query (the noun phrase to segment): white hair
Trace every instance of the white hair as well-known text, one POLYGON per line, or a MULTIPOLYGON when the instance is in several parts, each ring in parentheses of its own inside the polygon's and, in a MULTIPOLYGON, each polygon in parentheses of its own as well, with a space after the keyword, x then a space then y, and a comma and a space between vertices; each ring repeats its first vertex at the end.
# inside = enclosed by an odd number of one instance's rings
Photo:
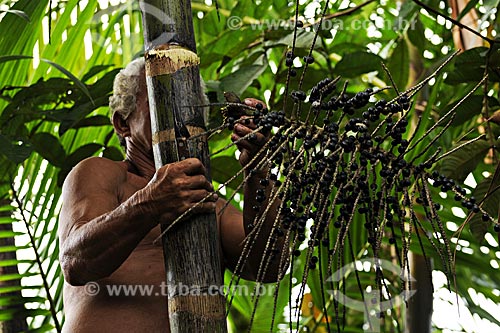
MULTIPOLYGON (((141 82, 141 76, 145 76, 145 59, 142 57, 131 62, 117 74, 114 80, 113 90, 113 94, 110 98, 109 105, 112 117, 116 111, 123 119, 127 119, 136 109, 136 97, 139 91, 141 82)), ((202 101, 206 106, 209 102, 208 99, 204 92, 206 91, 205 83, 200 75, 200 80, 202 91, 203 92, 201 97, 202 101)), ((204 124, 207 124, 209 108, 204 106, 203 111, 204 124)))
POLYGON ((142 57, 131 62, 117 74, 114 80, 113 90, 113 94, 110 98, 110 103, 109 103, 111 114, 112 115, 117 112, 125 119, 136 110, 136 97, 139 90, 141 76, 145 76, 145 59, 142 57))

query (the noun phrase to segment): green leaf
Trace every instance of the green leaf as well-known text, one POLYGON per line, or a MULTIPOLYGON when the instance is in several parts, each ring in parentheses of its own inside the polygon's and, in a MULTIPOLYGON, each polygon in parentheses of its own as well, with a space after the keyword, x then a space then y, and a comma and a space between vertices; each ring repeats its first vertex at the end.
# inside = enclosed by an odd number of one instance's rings
POLYGON ((9 295, 4 297, 1 293, 0 296, 0 306, 9 306, 22 304, 31 303, 37 303, 44 304, 46 300, 45 298, 39 296, 29 297, 13 296, 9 295))
POLYGON ((406 41, 402 38, 398 43, 391 56, 387 64, 390 73, 399 91, 404 91, 406 88, 408 83, 410 68, 410 60, 408 47, 406 41))
POLYGON ((459 21, 466 15, 478 4, 479 0, 469 0, 467 4, 463 10, 460 13, 456 19, 457 20, 459 21))
POLYGON ((379 56, 372 53, 364 52, 354 52, 356 53, 347 54, 338 62, 335 68, 335 73, 340 76, 352 78, 362 74, 374 71, 380 71, 382 59, 379 56))
POLYGON ((419 9, 419 6, 412 1, 404 1, 401 6, 400 10, 398 14, 398 17, 405 20, 410 20, 419 9))
POLYGON ((0 216, 0 224, 9 224, 17 221, 16 219, 9 216, 0 216))
MULTIPOLYGON (((76 86, 80 88, 81 90, 90 100, 93 104, 93 100, 85 84, 84 84, 76 77, 69 71, 62 66, 51 61, 46 59, 41 58, 40 60, 49 64, 57 69, 64 74, 74 82, 76 86)), ((33 59, 33 56, 19 55, 9 55, 7 56, 0 56, 0 63, 4 62, 11 61, 26 59, 33 59)))
POLYGON ((0 277, 0 281, 9 281, 18 280, 24 277, 26 277, 38 275, 38 273, 32 272, 28 272, 21 274, 17 273, 7 274, 2 274, 0 277))
POLYGON ((33 149, 29 143, 21 142, 23 141, 18 141, 19 144, 13 144, 11 140, 10 140, 5 136, 0 134, 0 154, 4 155, 11 161, 16 164, 20 164, 30 156, 33 150, 33 149))
POLYGON ((480 306, 477 306, 473 303, 469 303, 467 307, 471 312, 471 313, 476 314, 480 317, 488 320, 498 326, 500 326, 500 321, 493 315, 484 309, 480 306))
POLYGON ((64 148, 56 137, 50 134, 45 132, 40 132, 42 133, 37 133, 30 138, 31 142, 36 152, 40 154, 44 158, 52 164, 57 167, 61 167, 63 166, 66 155, 64 148))
MULTIPOLYGON (((449 72, 445 82, 449 84, 454 85, 461 83, 478 82, 483 78, 486 66, 486 56, 489 49, 486 47, 475 47, 477 48, 470 49, 463 52, 457 56, 454 61, 454 69, 449 72)), ((500 77, 496 70, 497 69, 491 70, 492 63, 490 63, 490 67, 488 71, 490 81, 499 82, 500 77)), ((495 60, 494 56, 491 60, 495 60)))
POLYGON ((16 316, 26 316, 30 317, 39 316, 50 316, 50 312, 49 310, 41 309, 3 309, 1 313, 0 314, 0 321, 6 321, 11 319, 15 317, 16 316))
POLYGON ((14 10, 9 9, 5 10, 0 10, 0 13, 8 13, 16 15, 28 22, 32 22, 31 21, 28 15, 24 12, 19 10, 14 10))
MULTIPOLYGON (((237 170, 241 167, 238 161, 234 157, 226 156, 219 156, 212 159, 210 163, 211 173, 212 179, 219 183, 223 183, 230 179, 234 174, 234 170, 237 170)), ((243 175, 240 175, 235 179, 228 184, 229 188, 236 189, 243 180, 243 175)))
POLYGON ((50 324, 45 324, 37 328, 30 328, 30 333, 40 333, 53 332, 55 328, 54 325, 50 324))
MULTIPOLYGON (((467 145, 445 157, 439 169, 442 174, 447 177, 462 182, 476 167, 484 158, 490 147, 490 143, 484 140, 480 140, 467 145)), ((456 145, 458 146, 464 143, 462 142, 456 145)))
POLYGON ((25 249, 30 247, 29 245, 25 245, 19 246, 11 245, 13 246, 0 246, 0 253, 12 252, 16 251, 20 249, 25 249))
POLYGON ((83 93, 89 98, 92 103, 94 103, 93 99, 88 90, 85 84, 84 84, 76 77, 70 72, 63 67, 49 60, 45 59, 39 59, 51 65, 57 69, 64 74, 74 82, 76 86, 80 88, 83 93))
POLYGON ((114 146, 107 146, 103 152, 103 157, 107 158, 111 160, 118 161, 122 161, 124 158, 123 150, 120 149, 114 146))
MULTIPOLYGON (((469 222, 471 232, 476 239, 481 242, 483 240, 486 233, 491 227, 491 221, 482 221, 482 214, 478 213, 473 215, 469 222)), ((491 185, 491 192, 498 186, 500 186, 500 176, 493 184, 494 177, 489 177, 480 181, 472 193, 478 202, 482 201, 487 193, 491 185)), ((482 204, 482 208, 491 216, 495 218, 498 214, 500 203, 500 189, 498 189, 489 194, 482 204)))
POLYGON ((75 151, 68 155, 64 163, 64 168, 68 167, 72 168, 73 167, 81 161, 91 156, 92 156, 101 149, 102 149, 102 145, 95 143, 91 143, 82 146, 75 150, 75 151))
POLYGON ((221 79, 221 88, 225 91, 230 91, 234 92, 238 95, 241 95, 252 83, 256 79, 262 74, 267 67, 267 59, 263 56, 257 61, 252 65, 242 67, 235 72, 228 75, 221 79))
POLYGON ((87 115, 93 111, 98 107, 107 105, 109 100, 107 96, 103 96, 95 99, 94 102, 81 103, 75 104, 72 108, 61 113, 57 117, 61 123, 59 130, 59 135, 61 136, 74 126, 78 124, 80 121, 84 120, 87 115))
POLYGON ((204 15, 205 16, 203 22, 205 22, 208 26, 204 27, 203 32, 209 35, 214 37, 218 36, 223 32, 223 28, 226 24, 226 18, 223 16, 221 16, 221 22, 219 22, 218 18, 217 11, 213 10, 204 15))
POLYGON ((93 127, 106 126, 111 125, 110 118, 106 116, 100 115, 96 115, 86 118, 82 119, 72 126, 70 127, 73 129, 81 128, 86 127, 93 127))
POLYGON ((26 260, 28 259, 22 260, 11 259, 9 260, 0 260, 0 267, 16 266, 17 265, 20 263, 24 264, 25 263, 32 263, 32 260, 26 260))
MULTIPOLYGON (((461 125, 477 116, 481 115, 483 107, 483 95, 472 95, 465 100, 457 108, 456 106, 462 98, 455 100, 440 110, 440 115, 445 115, 449 111, 455 107, 455 117, 452 122, 452 126, 456 126, 461 125)), ((488 102, 491 111, 492 111, 498 108, 499 104, 495 98, 489 97, 488 102)))
POLYGON ((0 230, 0 238, 9 238, 21 235, 23 235, 24 234, 20 232, 16 232, 8 230, 0 230))
POLYGON ((61 187, 66 177, 75 165, 76 165, 81 161, 87 158, 92 156, 101 149, 102 149, 102 145, 95 143, 91 143, 82 146, 78 148, 78 149, 67 156, 61 169, 58 175, 58 179, 57 184, 61 187))
MULTIPOLYGON (((310 48, 314 39, 315 32, 311 31, 299 31, 296 36, 295 47, 301 49, 306 49, 310 48)), ((281 45, 289 47, 292 47, 294 34, 289 32, 289 29, 275 29, 271 33, 267 33, 267 37, 271 37, 271 34, 275 34, 280 31, 288 34, 286 36, 281 38, 277 41, 270 44, 274 46, 281 45)))
POLYGON ((425 50, 425 46, 427 42, 427 41, 424 34, 425 28, 422 23, 419 17, 417 17, 414 22, 413 28, 410 28, 407 33, 408 37, 410 41, 416 48, 422 52, 425 50))
POLYGON ((86 82, 91 78, 102 72, 107 69, 111 67, 111 65, 100 65, 92 67, 81 79, 82 82, 86 82))

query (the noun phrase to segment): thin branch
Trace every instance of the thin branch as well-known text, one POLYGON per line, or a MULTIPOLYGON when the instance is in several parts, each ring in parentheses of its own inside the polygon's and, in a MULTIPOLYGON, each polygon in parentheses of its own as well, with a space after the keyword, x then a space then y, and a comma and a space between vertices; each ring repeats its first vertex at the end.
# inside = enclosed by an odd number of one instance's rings
POLYGON ((40 272, 41 277, 43 282, 43 286, 46 293, 50 308, 51 315, 54 322, 55 327, 58 333, 60 333, 61 329, 56 313, 55 304, 52 297, 50 293, 50 288, 48 283, 47 278, 42 266, 42 261, 35 242, 35 238, 31 230, 30 225, 24 213, 23 205, 16 191, 11 180, 10 185, 13 195, 13 200, 17 203, 22 219, 24 223, 32 246, 35 254, 35 259, 40 272))
POLYGON ((436 158, 434 162, 436 162, 442 159, 459 150, 466 146, 482 139, 486 136, 483 134, 478 137, 464 143, 456 147, 436 158))

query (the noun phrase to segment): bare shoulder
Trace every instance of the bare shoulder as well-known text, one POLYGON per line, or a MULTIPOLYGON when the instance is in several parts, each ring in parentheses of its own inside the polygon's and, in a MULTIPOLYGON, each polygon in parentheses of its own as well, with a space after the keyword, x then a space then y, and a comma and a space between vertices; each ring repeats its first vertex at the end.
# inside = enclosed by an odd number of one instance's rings
POLYGON ((121 194, 123 186, 127 180, 127 167, 125 162, 116 162, 105 158, 97 157, 92 157, 84 160, 77 164, 68 175, 64 183, 62 192, 63 206, 63 214, 69 210, 70 212, 79 209, 85 209, 92 211, 100 207, 108 209, 116 207, 119 203, 119 198, 121 194))
POLYGON ((75 177, 86 176, 92 176, 96 177, 109 175, 113 175, 113 178, 118 177, 126 177, 127 173, 127 168, 125 162, 121 161, 122 162, 113 161, 106 158, 100 157, 90 157, 79 162, 68 175, 68 179, 71 179, 75 177))
POLYGON ((119 187, 122 183, 126 181, 127 175, 127 168, 125 162, 118 162, 100 157, 90 157, 77 164, 68 175, 64 183, 63 190, 63 194, 69 191, 77 190, 76 193, 86 189, 98 189, 107 190, 119 187))
POLYGON ((62 200, 63 203, 59 223, 59 233, 63 240, 74 225, 79 225, 115 208, 119 205, 120 201, 119 197, 123 186, 127 178, 127 168, 125 162, 115 162, 104 158, 96 157, 92 157, 84 160, 77 164, 68 175, 63 185, 62 200))

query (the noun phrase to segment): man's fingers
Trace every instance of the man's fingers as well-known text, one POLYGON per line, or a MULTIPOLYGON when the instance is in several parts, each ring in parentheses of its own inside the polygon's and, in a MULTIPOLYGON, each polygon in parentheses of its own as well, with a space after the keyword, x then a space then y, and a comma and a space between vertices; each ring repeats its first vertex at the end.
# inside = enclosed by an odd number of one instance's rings
POLYGON ((209 182, 205 176, 206 175, 195 175, 190 177, 189 176, 188 184, 188 188, 191 189, 204 189, 207 191, 211 192, 214 190, 213 185, 209 182))
POLYGON ((193 158, 189 158, 182 161, 178 162, 177 163, 182 167, 185 174, 188 175, 205 175, 206 171, 205 167, 203 165, 199 159, 193 158))
POLYGON ((235 141, 247 135, 248 135, 245 141, 247 141, 252 145, 258 146, 259 147, 263 146, 266 142, 267 141, 267 137, 261 133, 257 132, 254 133, 251 129, 247 127, 240 124, 236 124, 234 129, 234 133, 232 137, 231 137, 233 141, 235 141))
POLYGON ((218 196, 215 192, 211 192, 203 190, 194 190, 190 192, 190 199, 191 203, 195 203, 199 202, 204 199, 206 200, 203 202, 213 202, 217 201, 218 197, 218 196))
POLYGON ((263 108, 267 108, 266 104, 263 102, 257 99, 253 98, 245 98, 243 101, 243 103, 247 105, 252 107, 257 108, 257 106, 259 103, 262 107, 263 108))
POLYGON ((241 151, 246 150, 252 152, 256 152, 261 148, 249 142, 247 141, 249 140, 241 140, 236 144, 239 150, 241 151))
POLYGON ((210 213, 214 211, 215 211, 215 206, 216 206, 214 201, 205 201, 201 203, 196 203, 196 205, 192 205, 191 208, 192 208, 190 212, 187 214, 189 214, 210 213))
POLYGON ((246 135, 252 133, 252 129, 246 126, 244 126, 241 124, 235 124, 234 128, 234 132, 241 137, 246 135))
POLYGON ((214 202, 204 202, 194 207, 192 211, 195 213, 207 213, 214 212, 216 208, 216 203, 214 202))
MULTIPOLYGON (((234 127, 234 131, 243 136, 255 130, 257 127, 254 122, 253 119, 249 119, 245 117, 242 117, 239 123, 236 123, 234 127)), ((255 133, 257 134, 261 134, 266 141, 270 136, 270 131, 268 130, 262 130, 258 132, 255 133)))
POLYGON ((257 127, 254 122, 252 117, 247 116, 243 116, 238 120, 240 121, 235 124, 236 127, 239 123, 240 124, 252 130, 255 130, 257 127))

